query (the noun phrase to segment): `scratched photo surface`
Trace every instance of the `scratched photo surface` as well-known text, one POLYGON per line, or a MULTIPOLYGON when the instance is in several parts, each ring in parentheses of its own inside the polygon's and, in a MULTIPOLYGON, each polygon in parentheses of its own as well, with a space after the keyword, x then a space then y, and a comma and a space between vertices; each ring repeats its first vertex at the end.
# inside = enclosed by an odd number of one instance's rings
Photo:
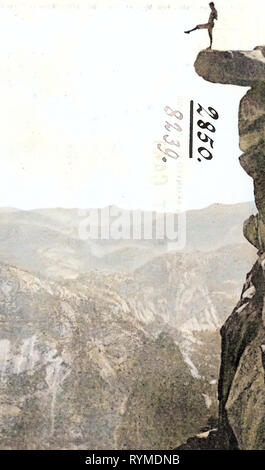
POLYGON ((119 449, 265 449, 265 310, 265 33, 264 26, 265 4, 259 0, 217 0, 213 3, 203 0, 2 0, 0 6, 0 414, 0 449, 71 449, 76 450, 119 449))

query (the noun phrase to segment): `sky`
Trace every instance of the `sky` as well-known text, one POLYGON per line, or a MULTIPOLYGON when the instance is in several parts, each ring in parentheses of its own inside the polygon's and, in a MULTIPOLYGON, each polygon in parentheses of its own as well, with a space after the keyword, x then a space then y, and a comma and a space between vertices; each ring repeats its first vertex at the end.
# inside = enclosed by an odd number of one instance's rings
MULTIPOLYGON (((234 203, 253 200, 252 180, 245 174, 237 161, 241 153, 238 143, 238 104, 248 88, 208 83, 196 75, 193 64, 199 51, 208 46, 207 30, 201 30, 189 35, 184 35, 184 30, 207 21, 209 14, 208 2, 197 0, 143 0, 39 1, 6 1, 0 3, 0 206, 27 209, 46 207, 103 207, 111 204, 131 209, 179 211, 204 207, 214 203, 234 203), (189 105, 191 99, 195 104, 195 129, 197 104, 214 107, 220 116, 215 125, 213 158, 209 161, 197 161, 197 139, 194 140, 195 154, 191 160, 188 155, 189 105), (162 162, 163 155, 156 147, 160 143, 164 149, 165 121, 176 122, 164 112, 166 106, 183 113, 179 135, 178 160, 170 158, 162 162)), ((265 8, 260 0, 219 0, 215 2, 219 17, 214 30, 214 49, 236 49, 249 50, 265 42, 263 24, 265 8)))

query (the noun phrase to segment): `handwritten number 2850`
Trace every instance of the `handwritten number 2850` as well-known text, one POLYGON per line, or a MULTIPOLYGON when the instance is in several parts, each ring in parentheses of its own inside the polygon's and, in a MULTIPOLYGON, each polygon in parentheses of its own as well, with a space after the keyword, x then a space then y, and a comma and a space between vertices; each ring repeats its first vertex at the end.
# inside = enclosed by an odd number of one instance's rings
MULTIPOLYGON (((207 131, 213 133, 217 130, 211 122, 200 119, 197 122, 198 127, 205 131, 203 132, 197 131, 197 135, 202 142, 209 145, 213 150, 214 140, 206 133, 207 131)), ((212 107, 208 107, 208 111, 204 108, 198 103, 198 107, 197 111, 203 118, 203 113, 206 113, 211 119, 216 120, 219 118, 218 112, 212 107)), ((198 148, 198 151, 203 158, 207 160, 212 160, 213 156, 209 149, 202 146, 198 148)), ((197 161, 202 161, 199 157, 197 161)))

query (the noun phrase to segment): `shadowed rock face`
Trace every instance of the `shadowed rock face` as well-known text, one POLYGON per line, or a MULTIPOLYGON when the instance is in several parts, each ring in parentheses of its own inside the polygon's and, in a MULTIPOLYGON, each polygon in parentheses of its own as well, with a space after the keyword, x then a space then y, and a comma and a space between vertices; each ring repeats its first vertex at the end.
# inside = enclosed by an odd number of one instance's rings
POLYGON ((197 437, 189 440, 182 448, 241 449, 265 449, 265 312, 264 308, 265 294, 265 150, 265 60, 264 55, 265 47, 261 46, 249 52, 233 51, 203 51, 199 54, 195 63, 195 68, 198 74, 211 82, 250 86, 252 87, 241 100, 239 111, 239 123, 240 149, 245 152, 240 158, 240 163, 246 172, 253 178, 255 198, 258 214, 251 216, 244 224, 244 235, 258 250, 258 259, 246 279, 239 302, 221 329, 222 343, 221 365, 219 380, 219 428, 204 439, 197 437))
POLYGON ((253 178, 254 184, 254 190, 256 206, 259 212, 255 217, 249 218, 244 227, 244 236, 258 249, 260 253, 264 253, 265 241, 265 82, 260 82, 254 85, 241 100, 239 111, 239 131, 240 139, 239 144, 244 153, 240 158, 240 164, 249 175, 253 178))
POLYGON ((265 290, 264 277, 264 254, 258 260, 249 274, 244 285, 240 301, 222 328, 222 358, 219 381, 220 417, 220 430, 227 448, 252 449, 265 449, 265 396, 263 346, 265 342, 263 307, 265 290))

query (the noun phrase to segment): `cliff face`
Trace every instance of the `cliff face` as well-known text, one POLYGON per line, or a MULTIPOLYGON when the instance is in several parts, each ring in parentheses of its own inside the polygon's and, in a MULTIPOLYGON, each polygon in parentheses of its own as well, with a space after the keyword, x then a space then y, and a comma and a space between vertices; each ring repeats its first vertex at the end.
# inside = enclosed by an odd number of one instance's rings
POLYGON ((244 234, 248 241, 258 249, 258 258, 251 271, 247 276, 239 302, 221 329, 222 343, 221 364, 219 380, 219 427, 213 444, 213 435, 208 442, 209 447, 232 449, 265 449, 265 310, 264 306, 265 296, 265 45, 248 52, 234 51, 203 51, 199 54, 195 63, 196 72, 206 80, 217 83, 250 86, 251 88, 241 100, 239 111, 239 125, 240 147, 244 153, 239 159, 242 167, 253 178, 255 199, 258 213, 250 217, 244 224, 244 234))

